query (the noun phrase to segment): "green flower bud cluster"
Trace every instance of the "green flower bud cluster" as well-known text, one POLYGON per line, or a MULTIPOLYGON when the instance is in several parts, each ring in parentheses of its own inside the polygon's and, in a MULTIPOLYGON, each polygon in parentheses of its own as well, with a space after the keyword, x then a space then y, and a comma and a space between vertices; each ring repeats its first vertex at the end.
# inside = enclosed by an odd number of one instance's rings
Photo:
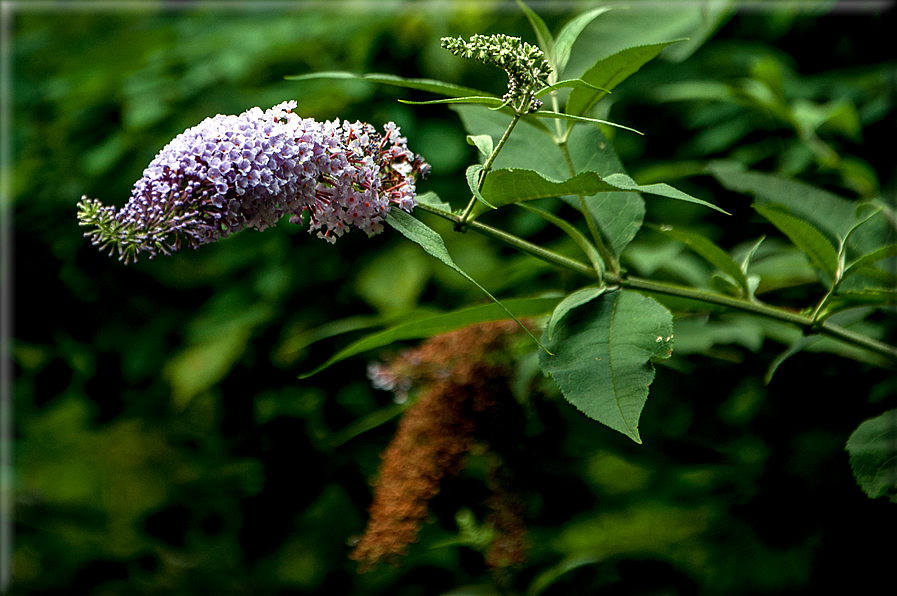
POLYGON ((499 34, 486 36, 482 35, 473 35, 468 42, 460 38, 442 37, 441 46, 456 55, 469 59, 474 59, 503 68, 509 77, 508 91, 502 99, 519 111, 534 112, 543 104, 533 96, 542 88, 548 85, 548 78, 553 70, 540 48, 524 42, 520 38, 499 34))

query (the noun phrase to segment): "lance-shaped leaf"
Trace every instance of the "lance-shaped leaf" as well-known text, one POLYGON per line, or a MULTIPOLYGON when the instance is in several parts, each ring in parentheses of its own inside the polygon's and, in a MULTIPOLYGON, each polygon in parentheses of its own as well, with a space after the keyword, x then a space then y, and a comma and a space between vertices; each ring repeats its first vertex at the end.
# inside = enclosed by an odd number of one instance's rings
POLYGON ((584 13, 577 16, 567 23, 558 35, 555 41, 554 56, 554 60, 553 65, 559 74, 563 72, 569 59, 571 50, 573 45, 585 27, 600 15, 613 9, 615 7, 602 7, 584 13))
MULTIPOLYGON (((487 174, 481 191, 485 199, 492 205, 496 207, 543 198, 580 194, 588 196, 601 192, 618 191, 615 187, 602 181, 596 172, 584 172, 564 181, 552 180, 532 170, 512 168, 493 170, 487 174)), ((473 214, 483 212, 482 208, 476 207, 473 214)))
POLYGON ((581 88, 608 93, 610 91, 596 87, 580 79, 570 79, 561 81, 545 87, 539 90, 535 95, 536 98, 541 97, 553 91, 563 88, 581 88))
POLYGON ((729 276, 737 282, 745 296, 750 296, 750 291, 747 279, 744 272, 731 256, 706 237, 693 232, 673 228, 669 226, 652 226, 655 230, 684 243, 718 269, 729 276))
MULTIPOLYGON (((801 334, 794 339, 789 347, 775 358, 768 369, 764 377, 765 384, 769 384, 778 368, 788 359, 792 356, 817 344, 826 340, 821 334, 815 333, 810 335, 801 334)), ((868 316, 870 309, 864 309, 860 311, 843 312, 835 313, 829 322, 848 328, 853 325, 860 322, 868 316)))
POLYGON ((529 329, 522 325, 515 315, 500 302, 495 297, 455 263, 448 252, 443 240, 439 234, 411 215, 399 209, 395 209, 386 214, 385 221, 407 238, 422 247, 425 251, 456 271, 484 292, 488 297, 505 311, 509 317, 514 319, 542 348, 541 343, 532 334, 529 329))
POLYGON ((641 443, 638 429, 639 417, 647 399, 648 388, 654 377, 653 360, 668 358, 672 350, 673 329, 671 313, 653 299, 634 292, 624 290, 605 293, 570 311, 556 327, 552 339, 542 338, 553 355, 540 353, 541 369, 555 379, 567 400, 588 416, 641 443))
MULTIPOLYGON (((598 61, 579 78, 596 87, 611 90, 637 71, 646 63, 657 56, 666 47, 683 39, 668 42, 628 48, 598 61)), ((593 105, 607 93, 590 89, 578 88, 572 91, 567 101, 566 112, 571 115, 582 116, 593 105)))
POLYGON ((481 190, 483 197, 494 207, 547 197, 579 194, 589 196, 602 192, 642 192, 697 203, 727 213, 711 204, 691 196, 666 184, 638 185, 630 178, 624 174, 612 174, 603 178, 593 171, 586 171, 563 181, 553 180, 533 170, 511 168, 495 170, 488 173, 481 190))
POLYGON ((616 123, 604 120, 579 116, 575 116, 562 113, 545 110, 540 110, 525 115, 524 121, 532 120, 534 118, 544 118, 561 119, 574 122, 581 122, 597 124, 601 124, 626 130, 641 135, 645 134, 632 128, 616 123))
POLYGON ((865 269, 870 267, 875 263, 881 260, 892 257, 897 256, 897 245, 889 245, 880 248, 859 258, 848 266, 845 270, 843 277, 847 277, 856 273, 862 273, 865 269))
POLYGON ((431 92, 451 97, 476 96, 491 96, 488 92, 432 79, 410 79, 394 75, 374 73, 366 74, 358 74, 341 71, 329 71, 287 76, 284 79, 298 81, 320 79, 361 80, 376 83, 431 92))
POLYGON ((560 299, 554 298, 535 298, 513 299, 505 301, 504 306, 489 304, 463 308, 458 310, 400 324, 385 330, 370 334, 358 340, 335 354, 325 362, 310 372, 302 374, 299 378, 307 378, 342 360, 363 352, 385 346, 397 341, 427 338, 479 323, 509 319, 508 311, 512 311, 517 318, 530 318, 549 315, 554 310, 560 299))
POLYGON ((501 99, 494 96, 465 96, 461 97, 456 97, 445 99, 429 100, 423 101, 399 100, 400 103, 411 105, 425 105, 448 104, 478 104, 498 108, 506 105, 506 102, 501 99))
POLYGON ((521 0, 517 0, 517 4, 525 14, 536 34, 539 46, 543 51, 551 64, 553 64, 553 57, 555 41, 543 19, 540 17, 521 0))
POLYGON ((897 304, 897 290, 892 289, 874 288, 868 288, 861 291, 855 291, 839 292, 827 302, 821 315, 820 320, 826 318, 832 314, 841 311, 854 308, 868 306, 877 307, 897 304))
POLYGON ((663 183, 658 183, 646 185, 637 185, 634 180, 625 174, 618 173, 606 176, 602 179, 618 189, 633 192, 639 192, 651 194, 698 204, 705 206, 730 216, 728 212, 706 201, 694 197, 675 188, 663 183))
POLYGON ((484 169, 484 165, 480 164, 473 164, 466 169, 466 178, 468 186, 476 200, 492 209, 498 209, 488 202, 482 195, 479 189, 479 182, 481 174, 484 169))
MULTIPOLYGON (((756 204, 764 206, 772 204, 786 207, 796 217, 810 223, 825 234, 831 242, 837 242, 839 238, 846 238, 859 219, 856 212, 856 204, 832 193, 805 183, 771 174, 748 171, 740 164, 720 161, 711 163, 707 169, 725 188, 738 192, 749 193, 756 197, 756 204)), ((873 244, 877 247, 883 244, 876 240, 873 244)))
POLYGON ((857 483, 870 498, 876 498, 887 495, 892 502, 897 502, 897 409, 892 409, 875 418, 863 422, 850 437, 846 445, 846 449, 850 456, 850 465, 857 483))
POLYGON ((785 209, 775 205, 755 205, 754 208, 774 225, 811 259, 811 261, 825 273, 834 284, 838 279, 838 257, 836 249, 823 233, 811 224, 785 211, 785 209))

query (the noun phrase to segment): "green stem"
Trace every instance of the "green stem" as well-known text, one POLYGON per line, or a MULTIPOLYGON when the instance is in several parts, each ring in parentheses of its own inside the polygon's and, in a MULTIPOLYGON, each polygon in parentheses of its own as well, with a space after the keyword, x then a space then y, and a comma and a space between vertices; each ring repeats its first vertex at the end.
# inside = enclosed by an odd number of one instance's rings
MULTIPOLYGON (((580 208, 586 221, 592 239, 598 252, 605 264, 605 269, 612 274, 619 274, 620 270, 619 260, 613 255, 607 247, 583 195, 578 193, 580 208)), ((558 146, 562 154, 567 167, 571 176, 575 176, 577 173, 568 149, 565 138, 564 142, 559 142, 558 146)), ((572 127, 569 122, 568 128, 572 127)))
MULTIPOLYGON (((497 156, 505 144, 522 116, 522 114, 515 110, 513 118, 498 144, 494 148, 484 165, 484 167, 480 174, 478 185, 478 190, 481 190, 487 174, 491 169, 497 156)), ((476 202, 476 198, 472 196, 459 221, 460 225, 466 225, 476 202)))
POLYGON ((806 333, 819 333, 883 356, 893 363, 897 363, 897 348, 879 341, 826 321, 819 323, 811 316, 806 316, 783 309, 744 299, 731 297, 702 290, 631 277, 622 279, 622 287, 697 300, 701 302, 723 306, 796 326, 806 333))
MULTIPOLYGON (((608 272, 603 279, 609 286, 618 285, 629 289, 684 298, 725 307, 795 326, 807 333, 818 333, 864 349, 882 356, 891 362, 897 364, 897 348, 826 321, 820 323, 812 317, 747 299, 728 296, 704 290, 620 275, 608 272)), ((467 224, 470 229, 501 241, 523 252, 555 265, 591 278, 598 277, 595 269, 587 264, 530 242, 497 228, 474 221, 467 224)), ((420 203, 417 208, 456 223, 460 222, 460 216, 420 203)))

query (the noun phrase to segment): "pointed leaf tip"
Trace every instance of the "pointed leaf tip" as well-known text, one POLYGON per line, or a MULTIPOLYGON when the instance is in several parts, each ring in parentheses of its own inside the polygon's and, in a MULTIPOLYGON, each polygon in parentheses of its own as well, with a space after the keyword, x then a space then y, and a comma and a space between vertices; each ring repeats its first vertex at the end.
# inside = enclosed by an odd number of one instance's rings
POLYGON ((642 443, 637 426, 655 373, 652 361, 668 358, 672 351, 673 330, 671 313, 653 299, 631 291, 622 290, 605 293, 570 312, 558 325, 552 338, 543 337, 545 345, 556 354, 550 357, 540 354, 541 369, 555 379, 567 400, 588 416, 627 436, 637 443, 642 443))

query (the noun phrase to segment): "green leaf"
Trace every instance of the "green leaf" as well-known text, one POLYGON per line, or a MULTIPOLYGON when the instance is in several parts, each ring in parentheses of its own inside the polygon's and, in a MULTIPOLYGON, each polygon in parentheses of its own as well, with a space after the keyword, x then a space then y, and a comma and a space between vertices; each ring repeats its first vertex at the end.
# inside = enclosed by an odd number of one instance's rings
POLYGON ((646 185, 637 185, 634 180, 625 174, 620 173, 603 177, 604 181, 619 189, 629 191, 636 191, 699 204, 710 208, 730 216, 728 212, 710 203, 694 197, 663 183, 658 183, 646 185))
POLYGON ((521 0, 517 0, 517 4, 525 14, 536 34, 539 46, 543 51, 550 64, 554 65, 554 48, 555 42, 553 37, 543 19, 540 17, 521 0))
POLYGON ((409 214, 399 209, 394 209, 387 213, 384 219, 391 226, 407 238, 421 246, 425 251, 456 271, 480 289, 512 318, 542 347, 541 343, 532 334, 512 313, 487 290, 477 282, 454 262, 439 234, 409 214))
POLYGON ((691 196, 668 185, 660 183, 641 186, 624 174, 612 174, 603 178, 593 171, 586 171, 563 181, 553 180, 533 170, 517 169, 499 169, 489 172, 481 190, 484 197, 496 207, 528 200, 558 196, 577 194, 589 196, 602 192, 643 192, 700 204, 722 212, 726 212, 711 204, 691 196))
POLYGON ((742 165, 729 162, 713 162, 708 167, 708 171, 727 189, 756 196, 756 204, 763 206, 773 204, 781 205, 788 208, 795 217, 810 223, 824 233, 833 244, 847 236, 858 220, 856 212, 856 204, 829 192, 801 182, 770 174, 746 171, 742 165))
MULTIPOLYGON (((594 172, 583 172, 567 180, 561 181, 552 180, 532 170, 516 169, 500 169, 489 172, 483 185, 482 192, 489 202, 497 207, 536 199, 579 194, 587 196, 602 192, 611 192, 619 189, 606 183, 594 172)), ((475 214, 482 210, 474 210, 475 214)))
POLYGON ((857 483, 870 498, 878 498, 887 495, 892 502, 897 501, 897 409, 892 409, 875 418, 865 421, 856 429, 847 442, 846 449, 849 453, 850 465, 857 483))
POLYGON ((570 311, 591 301, 605 292, 606 286, 597 287, 595 286, 589 286, 575 291, 562 300, 557 306, 552 314, 546 329, 546 335, 550 341, 557 325, 570 311))
POLYGON ((821 335, 816 334, 810 335, 802 335, 791 345, 783 352, 776 357, 770 365, 764 377, 764 384, 769 385, 773 377, 779 366, 792 356, 800 352, 821 339, 821 335))
POLYGON ((830 241, 816 228, 811 224, 773 205, 755 205, 754 208, 762 215, 771 222, 808 256, 815 265, 824 271, 833 283, 838 279, 838 260, 837 251, 830 241))
POLYGON ((335 354, 324 363, 308 373, 301 374, 298 378, 307 378, 344 359, 369 350, 385 346, 397 341, 426 338, 452 331, 475 324, 509 319, 508 311, 512 309, 516 317, 525 318, 545 316, 552 312, 561 299, 554 298, 535 298, 513 299, 505 301, 505 307, 495 304, 490 304, 468 307, 447 313, 403 323, 360 339, 335 354))
POLYGON ((590 552, 585 552, 565 557, 562 561, 545 570, 540 572, 533 580, 527 590, 526 596, 538 596, 558 581, 564 574, 587 565, 598 564, 605 560, 605 557, 601 554, 590 552))
POLYGON ((342 71, 329 71, 287 76, 284 79, 299 81, 303 80, 324 79, 361 80, 377 83, 425 91, 453 97, 476 96, 490 96, 488 92, 431 79, 411 79, 388 74, 382 74, 374 73, 361 75, 342 71))
POLYGON ((207 390, 225 377, 245 351, 250 338, 251 328, 236 325, 232 332, 190 345, 169 360, 163 370, 163 375, 172 387, 171 399, 174 410, 181 411, 186 409, 194 397, 207 390))
MULTIPOLYGON (((609 91, 636 72, 646 63, 657 56, 664 48, 679 41, 685 41, 680 39, 662 43, 628 48, 598 61, 579 78, 596 87, 600 87, 609 91)), ((607 92, 578 88, 572 91, 568 99, 565 111, 570 115, 581 116, 593 105, 604 96, 607 92)))
POLYGON ((762 346, 764 338, 763 328, 754 317, 735 314, 722 313, 707 317, 706 313, 699 316, 686 316, 678 317, 675 322, 675 342, 677 355, 683 355, 699 353, 710 353, 714 346, 725 345, 734 345, 741 346, 755 353, 759 351, 762 346))
MULTIPOLYGON (((603 176, 624 171, 622 164, 607 139, 597 126, 576 127, 568 138, 567 147, 573 162, 573 169, 556 143, 551 130, 538 118, 524 117, 522 121, 532 126, 517 127, 507 140, 494 164, 496 168, 517 168, 532 169, 554 180, 562 180, 582 171, 592 170, 603 176)), ((501 111, 492 111, 476 105, 454 105, 451 109, 459 114, 468 134, 473 135, 489 134, 496 145, 503 136, 511 121, 511 116, 501 111)))
POLYGON ((574 122, 584 122, 596 124, 602 124, 634 132, 640 135, 644 135, 644 133, 632 128, 619 124, 604 120, 580 116, 576 116, 545 110, 540 110, 524 115, 524 121, 534 118, 544 118, 561 119, 574 122))
POLYGON ((450 213, 452 212, 451 205, 445 202, 434 192, 429 191, 418 195, 417 194, 416 199, 419 204, 424 204, 441 210, 450 213))
POLYGON ((340 446, 348 442, 352 439, 362 434, 380 426, 401 415, 412 404, 408 403, 393 403, 369 414, 360 419, 354 421, 347 426, 332 434, 326 441, 326 446, 332 449, 340 446))
MULTIPOLYGON (((778 368, 783 363, 792 356, 804 350, 810 349, 821 344, 824 345, 827 340, 822 334, 813 334, 805 335, 801 333, 791 340, 788 348, 782 353, 777 356, 771 364, 764 377, 764 383, 769 384, 778 368)), ((864 309, 860 311, 834 313, 830 321, 842 327, 848 328, 859 323, 868 316, 871 311, 870 309, 864 309)), ((784 338, 775 338, 780 340, 784 338)))
POLYGON ((897 290, 877 288, 868 288, 861 291, 855 291, 839 292, 826 303, 824 310, 820 318, 825 318, 836 312, 863 306, 872 306, 874 307, 897 304, 897 290))
POLYGON ((747 274, 751 263, 756 253, 766 238, 763 234, 747 251, 740 265, 742 271, 746 276, 747 274))
POLYGON ((634 292, 624 290, 605 293, 571 312, 558 326, 552 339, 542 336, 553 355, 540 353, 541 369, 555 379, 567 400, 588 416, 624 434, 640 444, 638 421, 648 395, 648 388, 654 377, 652 360, 668 358, 671 352, 673 332, 672 314, 653 299, 634 292))
POLYGON ((562 88, 584 88, 609 93, 609 91, 591 85, 580 79, 570 79, 561 81, 545 87, 539 90, 535 95, 537 99, 549 93, 562 88))
POLYGON ((554 55, 554 65, 559 76, 563 72, 569 59, 571 49, 576 40, 585 27, 602 14, 614 8, 615 7, 602 7, 584 13, 577 16, 567 23, 558 35, 555 42, 554 55))
POLYGON ((715 267, 735 280, 741 288, 744 296, 749 296, 750 292, 745 274, 741 267, 734 260, 731 256, 707 238, 697 233, 676 229, 669 226, 652 226, 655 230, 686 244, 715 267))
MULTIPOLYGON (((585 199, 587 207, 606 242, 607 246, 613 253, 618 258, 641 228, 645 212, 644 200, 639 193, 613 192, 602 192, 585 199)), ((579 211, 580 207, 577 199, 566 197, 564 201, 579 211)))
POLYGON ((863 256, 852 263, 845 269, 843 276, 845 278, 855 273, 862 272, 864 268, 869 267, 873 264, 881 260, 895 256, 897 256, 897 245, 889 245, 880 248, 870 253, 863 256))
POLYGON ((493 153, 493 141, 491 136, 487 135, 468 135, 467 140, 468 144, 476 146, 482 156, 487 159, 493 153))
POLYGON ((479 188, 479 182, 480 176, 484 169, 484 164, 475 164, 468 167, 466 171, 466 178, 469 188, 476 199, 491 209, 495 209, 498 208, 494 206, 483 197, 479 188))
POLYGON ((653 90, 653 97, 659 102, 690 101, 717 101, 737 103, 741 100, 736 88, 732 85, 720 82, 701 79, 697 81, 685 81, 663 85, 653 90))
POLYGON ((497 107, 501 107, 507 104, 499 98, 492 96, 465 96, 446 99, 430 100, 425 101, 397 100, 401 103, 411 105, 424 105, 447 104, 476 104, 497 107))

